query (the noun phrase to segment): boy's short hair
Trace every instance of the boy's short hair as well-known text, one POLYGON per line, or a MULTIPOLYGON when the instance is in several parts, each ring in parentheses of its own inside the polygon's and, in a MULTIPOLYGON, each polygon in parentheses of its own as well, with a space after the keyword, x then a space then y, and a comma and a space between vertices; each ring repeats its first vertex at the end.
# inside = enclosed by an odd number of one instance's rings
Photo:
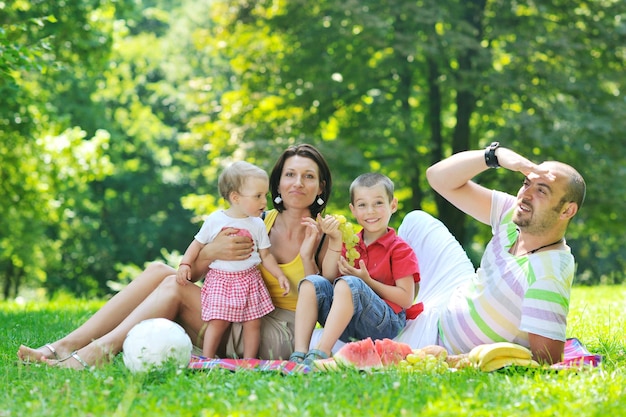
POLYGON ((218 188, 221 196, 230 203, 229 197, 232 192, 240 192, 248 178, 252 177, 265 179, 269 181, 268 173, 256 165, 243 161, 237 161, 225 168, 220 175, 218 179, 218 188))
POLYGON ((355 188, 360 187, 365 187, 369 188, 377 185, 382 184, 385 189, 389 201, 392 201, 394 197, 394 184, 392 180, 386 176, 382 174, 376 173, 366 173, 359 176, 351 183, 349 191, 350 191, 350 199, 351 203, 354 203, 354 192, 355 188))

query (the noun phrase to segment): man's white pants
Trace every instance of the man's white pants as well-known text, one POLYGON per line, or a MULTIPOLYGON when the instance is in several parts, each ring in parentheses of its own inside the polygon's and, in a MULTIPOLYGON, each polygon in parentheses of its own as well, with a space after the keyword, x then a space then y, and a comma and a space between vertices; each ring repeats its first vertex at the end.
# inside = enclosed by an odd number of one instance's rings
MULTIPOLYGON (((425 212, 416 209, 406 215, 398 230, 398 235, 402 238, 413 248, 418 260, 421 278, 419 290, 416 302, 424 302, 424 310, 416 319, 408 320, 405 329, 394 340, 409 344, 413 348, 417 348, 438 343, 438 323, 441 312, 446 309, 450 298, 453 292, 458 286, 471 279, 475 273, 474 266, 459 243, 442 222, 425 212)), ((311 340, 310 348, 315 348, 319 342, 323 329, 316 329, 311 340)), ((346 343, 338 341, 332 349, 333 353, 346 343)))

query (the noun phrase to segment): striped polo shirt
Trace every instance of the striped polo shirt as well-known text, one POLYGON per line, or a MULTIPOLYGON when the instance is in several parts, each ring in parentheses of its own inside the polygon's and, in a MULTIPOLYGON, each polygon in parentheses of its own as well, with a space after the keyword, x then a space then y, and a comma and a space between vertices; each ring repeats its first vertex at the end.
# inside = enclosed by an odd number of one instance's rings
POLYGON ((493 191, 491 218, 493 237, 485 249, 480 266, 472 280, 458 288, 451 297, 447 307, 440 316, 439 332, 442 343, 452 353, 468 352, 479 344, 507 341, 529 347, 528 332, 563 342, 566 336, 566 320, 569 307, 570 292, 575 270, 575 263, 569 247, 565 249, 544 251, 520 256, 510 255, 509 250, 515 242, 518 234, 517 226, 512 222, 513 209, 516 203, 516 197, 497 191, 493 191))

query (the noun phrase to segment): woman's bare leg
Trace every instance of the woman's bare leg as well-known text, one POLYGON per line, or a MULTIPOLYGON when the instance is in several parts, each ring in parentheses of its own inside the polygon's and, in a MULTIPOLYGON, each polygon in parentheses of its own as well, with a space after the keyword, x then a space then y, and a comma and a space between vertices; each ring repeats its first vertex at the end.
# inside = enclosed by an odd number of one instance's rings
MULTIPOLYGON (((89 365, 102 365, 107 363, 117 354, 121 351, 125 337, 132 328, 141 321, 152 318, 167 318, 180 324, 186 331, 192 340, 197 340, 197 336, 204 323, 201 318, 201 312, 200 287, 194 284, 180 285, 176 282, 176 275, 170 275, 162 283, 118 325, 108 333, 77 350, 76 354, 89 365)), ((47 360, 47 364, 63 367, 83 369, 83 365, 73 358, 66 360, 47 360)))
MULTIPOLYGON (((177 272, 171 267, 160 262, 156 262, 151 264, 126 287, 112 298, 99 310, 84 323, 69 334, 51 344, 56 351, 59 358, 65 358, 73 351, 83 347, 114 329, 143 301, 156 289, 167 276, 177 272)), ((47 347, 32 348, 22 345, 18 351, 18 357, 25 361, 42 361, 55 358, 53 352, 47 347)))

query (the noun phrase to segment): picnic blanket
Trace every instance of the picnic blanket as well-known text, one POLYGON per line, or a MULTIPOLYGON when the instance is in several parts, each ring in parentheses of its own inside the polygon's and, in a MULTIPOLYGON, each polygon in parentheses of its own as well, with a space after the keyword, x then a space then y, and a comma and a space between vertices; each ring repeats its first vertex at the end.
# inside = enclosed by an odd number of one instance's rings
POLYGON ((554 364, 550 367, 557 370, 575 368, 586 366, 596 367, 602 362, 602 356, 600 355, 590 353, 584 345, 576 338, 568 338, 566 341, 564 351, 564 357, 563 361, 554 364))
MULTIPOLYGON (((307 373, 317 370, 310 366, 284 360, 237 359, 212 359, 196 355, 192 355, 188 368, 197 370, 222 369, 233 371, 270 371, 279 372, 284 374, 303 373, 307 373)), ((596 367, 602 362, 602 356, 590 353, 584 345, 576 338, 568 338, 565 344, 563 361, 554 364, 549 368, 559 370, 575 368, 580 368, 585 366, 596 367)))
POLYGON ((211 369, 223 369, 233 371, 277 371, 284 374, 301 373, 309 373, 314 369, 307 365, 297 363, 285 360, 271 360, 249 359, 212 359, 196 355, 192 355, 190 362, 188 366, 191 369, 202 370, 211 369))

